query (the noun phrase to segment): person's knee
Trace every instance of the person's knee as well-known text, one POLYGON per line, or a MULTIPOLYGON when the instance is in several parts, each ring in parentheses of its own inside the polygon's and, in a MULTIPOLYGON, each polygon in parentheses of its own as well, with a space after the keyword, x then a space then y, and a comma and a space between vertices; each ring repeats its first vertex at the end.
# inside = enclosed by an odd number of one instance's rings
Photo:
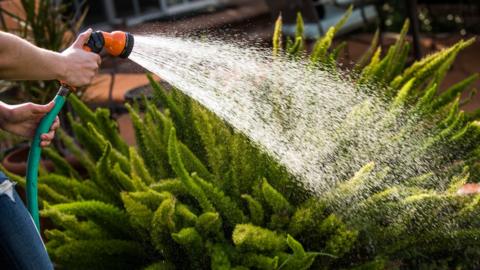
POLYGON ((15 184, 13 183, 8 179, 1 179, 4 181, 0 181, 0 196, 7 196, 9 197, 11 201, 15 202, 14 192, 14 188, 15 184))
POLYGON ((0 265, 0 269, 3 269, 3 265, 10 265, 7 269, 36 270, 49 270, 53 269, 53 265, 49 257, 39 233, 28 211, 15 190, 15 184, 3 175, 0 175, 0 240, 0 250, 2 254, 2 265, 0 265))

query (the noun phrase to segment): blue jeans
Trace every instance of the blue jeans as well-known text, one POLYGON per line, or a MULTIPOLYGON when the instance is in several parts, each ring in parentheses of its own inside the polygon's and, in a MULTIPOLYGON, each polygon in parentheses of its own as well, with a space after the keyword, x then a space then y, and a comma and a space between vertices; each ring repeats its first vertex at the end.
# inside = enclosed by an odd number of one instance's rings
POLYGON ((9 269, 28 270, 32 269, 39 270, 48 270, 53 269, 52 263, 46 251, 45 247, 30 215, 18 194, 15 190, 14 184, 0 171, 0 269, 9 269))

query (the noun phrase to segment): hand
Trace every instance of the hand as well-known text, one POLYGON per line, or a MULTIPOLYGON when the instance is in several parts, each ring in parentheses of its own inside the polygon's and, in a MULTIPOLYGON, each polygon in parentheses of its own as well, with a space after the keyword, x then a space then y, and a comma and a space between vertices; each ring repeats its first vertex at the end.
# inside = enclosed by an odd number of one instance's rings
MULTIPOLYGON (((16 105, 10 105, 2 104, 0 116, 0 127, 5 130, 13 134, 29 138, 32 138, 39 123, 43 116, 53 108, 54 104, 53 101, 45 105, 40 105, 32 103, 27 103, 16 105)), ((55 134, 55 131, 60 125, 58 117, 57 117, 51 127, 49 132, 41 135, 41 147, 45 147, 49 145, 53 139, 55 134)))
POLYGON ((80 34, 72 45, 64 51, 61 54, 65 68, 64 71, 59 79, 71 86, 78 87, 85 86, 91 83, 93 78, 97 72, 100 64, 101 64, 101 58, 97 53, 88 52, 83 49, 84 45, 88 40, 92 31, 93 30, 90 29, 80 34))

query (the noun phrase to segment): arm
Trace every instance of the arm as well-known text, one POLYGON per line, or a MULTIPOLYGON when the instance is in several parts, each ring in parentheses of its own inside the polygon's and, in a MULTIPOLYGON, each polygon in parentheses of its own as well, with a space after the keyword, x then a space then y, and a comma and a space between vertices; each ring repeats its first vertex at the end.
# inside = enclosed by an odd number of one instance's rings
POLYGON ((64 76, 66 65, 62 59, 61 54, 51 51, 39 48, 24 40, 14 35, 0 31, 0 76, 2 79, 17 80, 52 80, 60 78, 64 76))
MULTIPOLYGON (((84 51, 83 46, 90 36, 91 30, 90 29, 78 36, 76 41, 67 49, 63 52, 59 53, 39 48, 24 40, 13 35, 2 32, 0 32, 0 79, 35 80, 49 80, 56 79, 64 81, 70 85, 75 86, 82 86, 90 83, 97 70, 100 63, 100 57, 96 54, 84 51)), ((54 106, 54 102, 44 105, 40 105, 31 103, 27 103, 16 105, 9 105, 0 101, 0 128, 14 134, 30 138, 34 135, 36 129, 40 121, 54 106)), ((58 117, 50 128, 49 132, 41 135, 41 147, 49 145, 54 136, 55 131, 59 125, 58 117)))
POLYGON ((73 86, 83 86, 90 83, 98 68, 101 61, 99 55, 84 51, 83 47, 90 35, 91 31, 90 29, 78 36, 77 40, 67 49, 61 53, 54 52, 37 47, 27 41, 13 35, 4 32, 0 32, 0 79, 15 80, 59 80, 64 81, 73 86))

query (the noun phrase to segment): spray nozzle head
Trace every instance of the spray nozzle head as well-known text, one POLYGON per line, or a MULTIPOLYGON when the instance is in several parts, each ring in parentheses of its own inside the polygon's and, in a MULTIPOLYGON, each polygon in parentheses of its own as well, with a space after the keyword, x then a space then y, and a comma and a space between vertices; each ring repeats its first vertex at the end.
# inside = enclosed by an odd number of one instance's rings
POLYGON ((91 35, 86 45, 91 51, 95 53, 99 53, 104 47, 108 53, 113 56, 118 56, 122 58, 127 58, 132 51, 134 43, 134 39, 133 35, 127 32, 119 31, 114 31, 110 33, 101 31, 94 31, 91 35))

